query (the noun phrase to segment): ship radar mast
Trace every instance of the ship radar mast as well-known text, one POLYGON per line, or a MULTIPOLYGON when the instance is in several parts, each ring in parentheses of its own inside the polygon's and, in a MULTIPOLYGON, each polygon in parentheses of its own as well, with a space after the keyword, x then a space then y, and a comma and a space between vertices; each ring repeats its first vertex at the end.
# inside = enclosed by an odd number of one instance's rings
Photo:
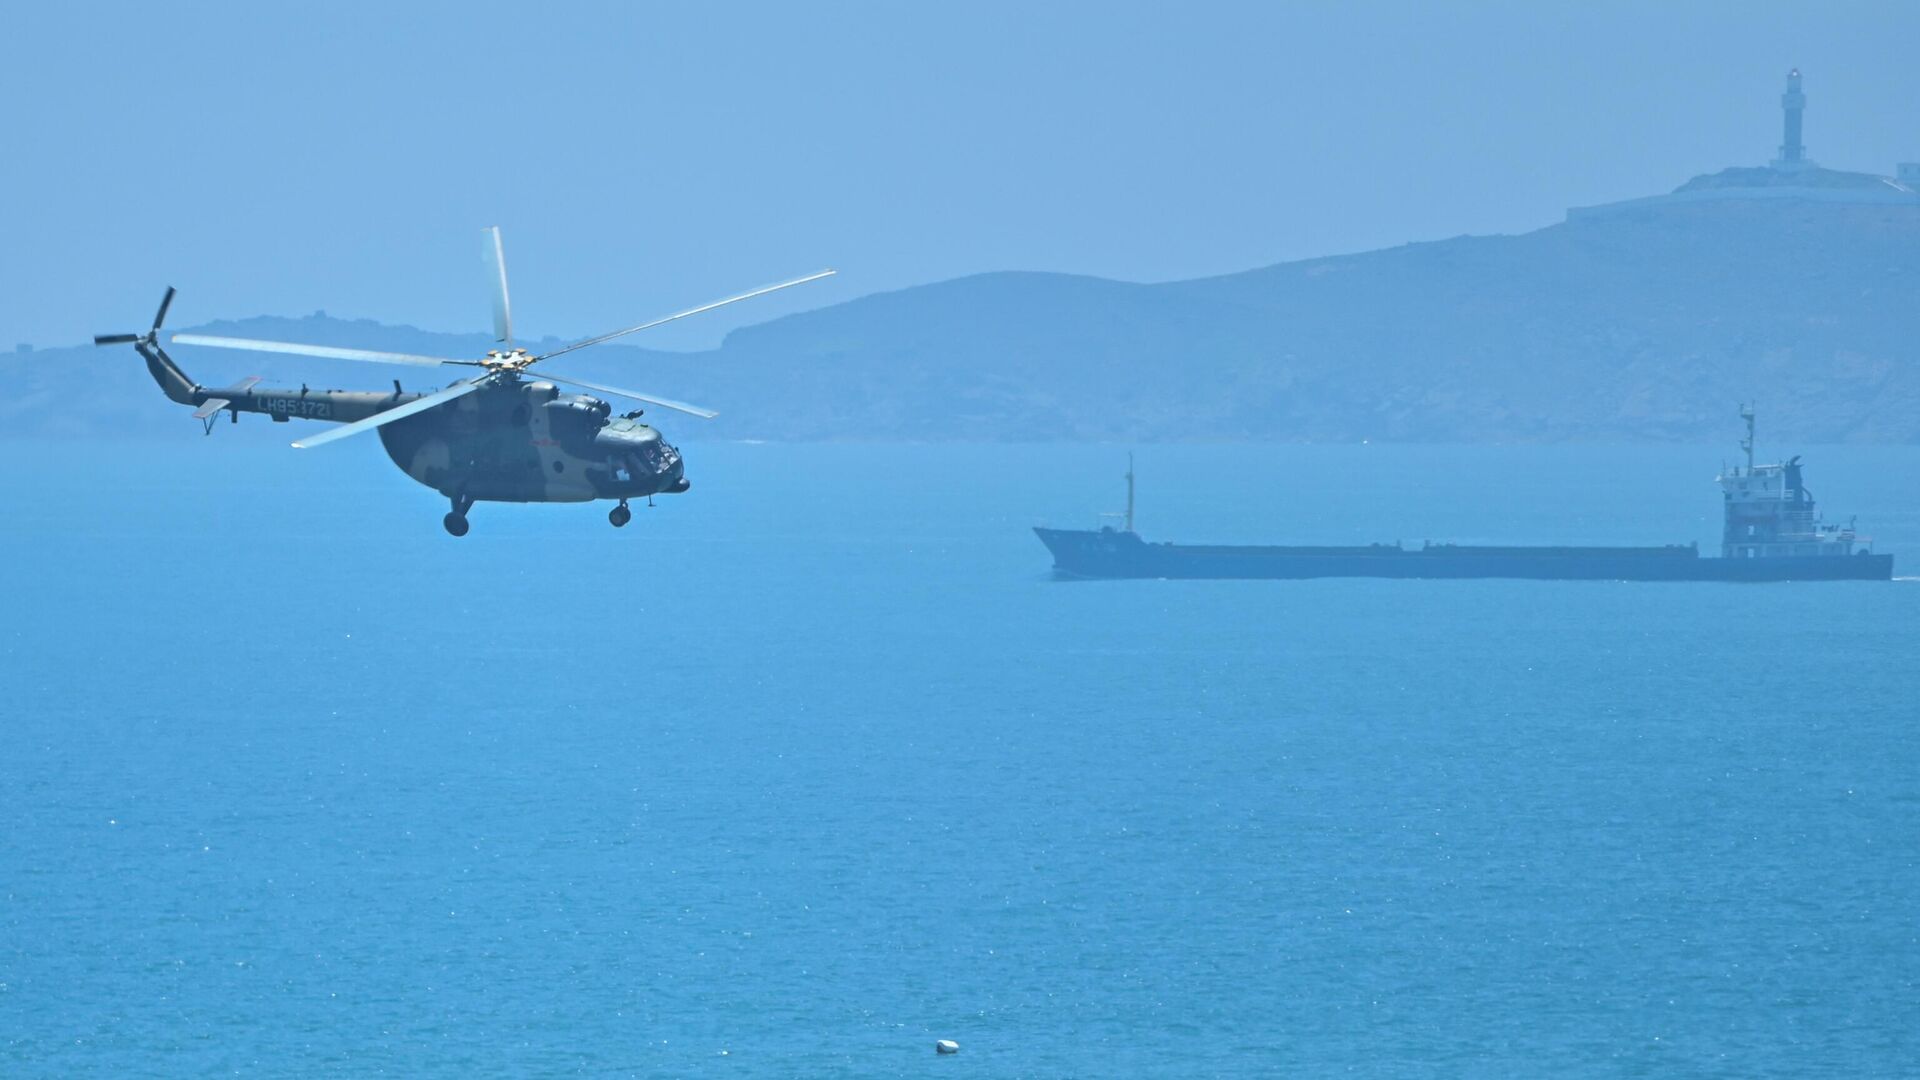
MULTIPOLYGON (((1109 522, 1115 519, 1121 519, 1125 533, 1132 534, 1135 529, 1135 489, 1134 454, 1129 451, 1128 460, 1128 470, 1125 475, 1127 487, 1127 498, 1125 512, 1101 512, 1098 517, 1104 522, 1109 522)), ((1102 524, 1102 530, 1108 532, 1114 531, 1111 524, 1102 524)))
POLYGON ((1127 483, 1127 498, 1125 520, 1125 530, 1130 533, 1134 532, 1135 490, 1134 457, 1130 451, 1129 456, 1129 467, 1125 478, 1127 483))
POLYGON ((1745 453, 1748 473, 1751 474, 1754 466, 1755 428, 1755 414, 1752 405, 1744 402, 1740 407, 1740 415, 1746 426, 1746 433, 1740 445, 1745 453))

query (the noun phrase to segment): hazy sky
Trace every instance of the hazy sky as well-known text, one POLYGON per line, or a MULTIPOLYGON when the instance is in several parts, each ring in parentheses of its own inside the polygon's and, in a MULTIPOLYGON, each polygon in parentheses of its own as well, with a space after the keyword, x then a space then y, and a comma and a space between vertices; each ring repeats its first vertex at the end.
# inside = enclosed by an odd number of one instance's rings
POLYGON ((587 334, 830 264, 842 277, 648 339, 656 347, 701 347, 735 324, 860 295, 989 269, 1055 270, 1148 281, 1217 274, 1289 259, 1472 233, 1524 231, 1559 221, 1565 208, 1668 190, 1697 173, 1769 160, 1779 140, 1777 98, 1789 65, 1806 71, 1808 153, 1824 165, 1882 172, 1920 156, 1920 4, 1515 5, 1359 4, 582 4, 468 1, 456 4, 17 4, 8 9, 0 229, 0 343, 62 344, 143 324, 165 283, 183 289, 174 322, 315 311, 458 331, 488 326, 477 241, 482 225, 504 226, 518 325, 527 336, 587 334))

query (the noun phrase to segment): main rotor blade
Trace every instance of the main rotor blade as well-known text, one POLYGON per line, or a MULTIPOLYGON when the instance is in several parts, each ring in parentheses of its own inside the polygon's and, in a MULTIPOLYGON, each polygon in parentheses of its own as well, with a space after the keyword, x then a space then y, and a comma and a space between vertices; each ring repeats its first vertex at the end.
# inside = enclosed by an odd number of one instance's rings
POLYGON ((168 286, 152 324, 152 330, 157 333, 163 322, 177 291, 174 287, 168 286))
POLYGON ((532 363, 611 340, 734 303, 834 275, 838 271, 827 269, 807 276, 764 287, 670 315, 642 324, 577 342, 534 358, 532 363))
POLYGON ((529 377, 558 382, 641 401, 707 419, 715 418, 719 413, 686 403, 639 393, 633 391, 593 383, 570 377, 560 376, 543 370, 537 373, 529 373, 529 377))
POLYGON ((143 336, 135 334, 112 334, 110 335, 95 335, 93 340, 96 346, 103 345, 134 343, 140 341, 143 336))
POLYGON ((392 409, 381 412, 369 417, 331 429, 293 443, 292 447, 300 449, 312 448, 368 431, 383 425, 423 412, 481 389, 490 379, 484 376, 471 382, 459 383, 392 409))
POLYGON ((336 359, 422 366, 458 365, 482 366, 479 362, 417 355, 270 341, 190 334, 175 334, 171 339, 173 343, 311 356, 336 359))
POLYGON ((495 226, 484 230, 483 258, 489 271, 490 286, 493 292, 493 320, 496 341, 505 342, 510 352, 513 339, 509 296, 502 240, 499 228, 495 226))

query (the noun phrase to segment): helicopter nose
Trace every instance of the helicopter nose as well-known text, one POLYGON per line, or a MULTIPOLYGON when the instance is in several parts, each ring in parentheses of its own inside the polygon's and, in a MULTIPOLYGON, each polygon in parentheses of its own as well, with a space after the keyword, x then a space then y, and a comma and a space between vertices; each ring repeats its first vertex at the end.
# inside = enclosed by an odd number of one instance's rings
POLYGON ((676 448, 668 447, 663 459, 660 474, 662 482, 661 489, 666 492, 679 493, 688 490, 690 484, 683 476, 684 460, 676 448))

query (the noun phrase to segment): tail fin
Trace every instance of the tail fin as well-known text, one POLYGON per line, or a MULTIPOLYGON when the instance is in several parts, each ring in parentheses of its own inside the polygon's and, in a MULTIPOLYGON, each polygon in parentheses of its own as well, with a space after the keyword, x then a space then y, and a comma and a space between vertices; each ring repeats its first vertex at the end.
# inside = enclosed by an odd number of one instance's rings
POLYGON ((169 399, 181 404, 197 404, 199 400, 196 395, 201 388, 189 378, 185 374, 155 342, 142 341, 135 344, 136 348, 146 360, 151 375, 169 399))

